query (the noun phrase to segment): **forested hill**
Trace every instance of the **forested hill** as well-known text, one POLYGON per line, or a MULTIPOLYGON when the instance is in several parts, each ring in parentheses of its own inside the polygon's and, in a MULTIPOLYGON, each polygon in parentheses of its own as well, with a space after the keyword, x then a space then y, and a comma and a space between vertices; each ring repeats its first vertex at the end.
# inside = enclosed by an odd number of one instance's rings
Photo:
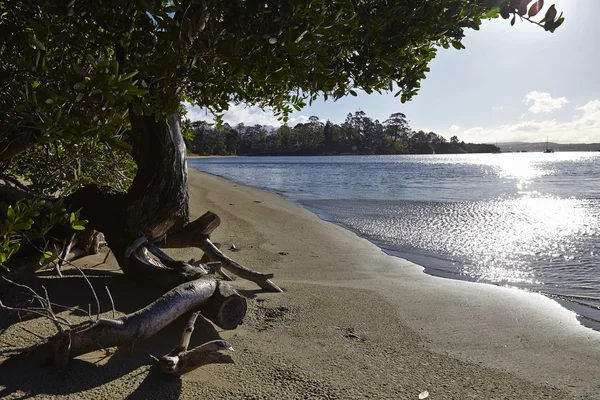
POLYGON ((296 156, 309 155, 366 154, 434 154, 477 153, 496 153, 501 151, 495 145, 463 143, 454 135, 449 141, 434 132, 412 131, 403 113, 395 113, 382 123, 369 117, 362 110, 348 115, 345 122, 340 125, 322 121, 317 117, 311 117, 307 123, 302 123, 292 127, 285 125, 275 129, 259 125, 247 126, 240 124, 235 127, 225 124, 221 130, 216 130, 204 121, 193 122, 189 127, 186 142, 189 153, 201 155, 292 155, 296 156))

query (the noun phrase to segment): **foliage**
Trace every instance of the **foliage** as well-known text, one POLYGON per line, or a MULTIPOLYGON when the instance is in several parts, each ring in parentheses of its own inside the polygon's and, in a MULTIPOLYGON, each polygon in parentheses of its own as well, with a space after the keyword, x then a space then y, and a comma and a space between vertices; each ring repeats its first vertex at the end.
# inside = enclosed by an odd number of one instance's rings
POLYGON ((449 144, 442 136, 432 132, 412 131, 404 113, 394 113, 382 124, 377 120, 373 120, 362 111, 357 111, 353 114, 349 114, 342 125, 333 124, 328 120, 325 124, 315 116, 310 117, 309 122, 299 124, 292 128, 286 125, 276 128, 258 125, 248 126, 241 124, 234 128, 227 124, 219 131, 203 121, 194 122, 190 125, 194 138, 186 143, 190 152, 201 155, 312 155, 335 154, 407 154, 499 152, 499 148, 493 145, 466 144, 453 135, 449 144))
POLYGON ((36 239, 41 239, 45 249, 40 250, 42 260, 51 258, 54 254, 45 248, 47 236, 58 223, 71 228, 75 231, 84 230, 88 221, 79 219, 79 210, 72 212, 59 201, 50 204, 43 200, 20 199, 12 206, 0 201, 0 231, 2 235, 0 245, 0 265, 7 270, 6 261, 19 250, 24 239, 29 243, 36 239))
POLYGON ((539 22, 532 19, 537 16, 544 6, 544 0, 507 0, 502 3, 500 7, 495 8, 488 12, 488 16, 492 18, 497 18, 499 14, 504 19, 509 19, 512 13, 511 25, 515 24, 517 16, 521 19, 540 26, 544 28, 547 31, 553 32, 564 23, 563 12, 559 16, 554 4, 548 8, 543 19, 539 22), (531 6, 528 5, 533 2, 531 6))
POLYGON ((94 139, 78 143, 66 143, 57 140, 49 144, 44 144, 31 148, 13 159, 7 171, 11 174, 21 177, 29 183, 28 187, 34 194, 46 196, 67 195, 80 188, 91 183, 110 185, 119 190, 125 191, 131 183, 137 167, 126 149, 121 146, 112 146, 106 142, 99 142, 94 139))
POLYGON ((477 29, 488 12, 484 0, 415 0, 398 2, 341 0, 328 2, 318 0, 292 1, 147 1, 100 0, 93 2, 45 2, 37 0, 19 0, 10 3, 0 2, 0 36, 7 39, 0 49, 0 71, 11 78, 0 81, 0 110, 6 117, 2 129, 10 136, 47 142, 57 138, 68 141, 90 136, 106 141, 117 139, 127 130, 127 111, 132 110, 159 118, 178 109, 183 98, 216 112, 227 109, 230 103, 243 102, 275 108, 283 117, 321 94, 336 98, 355 93, 355 87, 369 92, 396 89, 404 102, 415 95, 438 46, 460 48, 465 28, 477 29))

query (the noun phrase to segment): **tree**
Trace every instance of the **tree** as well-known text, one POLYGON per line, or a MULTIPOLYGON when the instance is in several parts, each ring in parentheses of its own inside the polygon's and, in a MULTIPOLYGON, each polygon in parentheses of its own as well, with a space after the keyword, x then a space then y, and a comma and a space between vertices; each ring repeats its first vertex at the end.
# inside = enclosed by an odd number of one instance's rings
MULTIPOLYGON (((437 0, 415 0, 410 2, 362 1, 222 1, 100 0, 92 2, 43 2, 36 0, 0 1, 0 35, 5 41, 0 48, 0 172, 5 183, 0 189, 3 241, 0 258, 13 277, 23 270, 32 271, 39 267, 38 260, 69 253, 74 230, 101 231, 126 276, 170 289, 157 303, 175 308, 151 307, 122 320, 96 321, 65 330, 35 347, 59 364, 91 349, 122 344, 152 334, 183 313, 205 305, 205 314, 222 327, 235 328, 245 313, 245 301, 214 275, 219 266, 202 263, 192 264, 170 259, 159 247, 198 247, 206 253, 203 261, 218 261, 226 269, 257 283, 262 289, 279 291, 269 275, 251 271, 227 258, 207 239, 220 220, 210 212, 190 224, 189 220, 185 148, 181 126, 182 102, 191 102, 217 115, 231 105, 244 103, 273 108, 284 122, 291 112, 320 97, 338 99, 360 88, 369 93, 397 88, 402 103, 415 95, 438 46, 461 48, 465 28, 478 29, 482 19, 520 15, 530 23, 541 1, 526 9, 531 1, 437 0), (58 169, 47 170, 27 161, 49 149, 58 169), (11 173, 23 177, 40 174, 39 188, 23 184, 11 173), (103 165, 113 165, 108 174, 91 173, 95 156, 103 165), (80 165, 82 148, 90 162, 80 165)), ((563 22, 552 6, 540 24, 551 31, 563 22)), ((360 115, 348 125, 364 136, 376 131, 360 115)), ((250 127, 238 132, 267 147, 270 141, 261 131, 250 127)))
POLYGON ((324 140, 325 148, 327 151, 331 151, 333 147, 333 131, 332 124, 328 119, 325 125, 323 132, 324 136, 324 140))
POLYGON ((403 141, 407 141, 410 133, 410 128, 405 114, 401 113, 393 113, 384 123, 386 132, 393 140, 395 143, 398 139, 402 139, 403 141))

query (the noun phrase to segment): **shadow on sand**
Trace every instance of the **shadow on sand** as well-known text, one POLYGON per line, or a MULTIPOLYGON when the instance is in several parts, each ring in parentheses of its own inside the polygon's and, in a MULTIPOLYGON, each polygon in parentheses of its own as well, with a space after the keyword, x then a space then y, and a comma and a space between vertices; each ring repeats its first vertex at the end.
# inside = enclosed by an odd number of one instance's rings
MULTIPOLYGON (((160 357, 170 351, 178 344, 188 316, 184 315, 154 336, 129 348, 120 349, 110 356, 103 352, 95 352, 70 361, 67 367, 60 369, 50 366, 33 365, 32 360, 25 356, 19 356, 6 359, 0 366, 0 399, 19 391, 27 393, 20 398, 31 398, 38 395, 59 396, 84 392, 122 378, 126 380, 125 385, 139 385, 126 397, 133 399, 147 399, 151 398, 178 399, 181 391, 181 380, 176 377, 167 376, 152 367, 155 362, 149 355, 160 357)), ((103 313, 111 310, 110 300, 104 286, 109 287, 117 310, 123 313, 130 313, 146 306, 160 296, 163 292, 147 287, 142 287, 121 275, 112 273, 109 277, 87 275, 98 296, 103 313)), ((35 290, 41 290, 44 285, 52 302, 70 307, 78 306, 86 310, 88 303, 92 305, 92 314, 95 314, 95 299, 84 279, 80 276, 66 276, 61 279, 41 276, 26 283, 35 290)), ((202 318, 198 318, 190 346, 192 348, 210 340, 220 339, 219 334, 211 323, 202 318)), ((8 305, 24 300, 23 290, 12 287, 3 287, 0 296, 8 305)), ((16 315, 1 311, 0 316, 0 330, 3 330, 18 320, 16 315)), ((75 310, 62 315, 69 319, 69 315, 81 317, 88 313, 75 310)), ((44 335, 48 333, 36 332, 44 335)))

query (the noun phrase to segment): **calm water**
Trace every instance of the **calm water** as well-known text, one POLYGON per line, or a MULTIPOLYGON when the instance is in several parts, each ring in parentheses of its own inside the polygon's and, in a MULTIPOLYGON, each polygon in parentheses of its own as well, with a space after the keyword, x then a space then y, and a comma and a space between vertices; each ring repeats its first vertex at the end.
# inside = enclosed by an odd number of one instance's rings
POLYGON ((600 320, 600 153, 516 153, 489 155, 365 156, 213 158, 189 160, 189 166, 245 184, 274 190, 303 205, 323 218, 342 225, 371 240, 387 251, 423 265, 428 273, 446 277, 517 287, 546 294, 579 313, 584 323, 597 328, 600 320))

